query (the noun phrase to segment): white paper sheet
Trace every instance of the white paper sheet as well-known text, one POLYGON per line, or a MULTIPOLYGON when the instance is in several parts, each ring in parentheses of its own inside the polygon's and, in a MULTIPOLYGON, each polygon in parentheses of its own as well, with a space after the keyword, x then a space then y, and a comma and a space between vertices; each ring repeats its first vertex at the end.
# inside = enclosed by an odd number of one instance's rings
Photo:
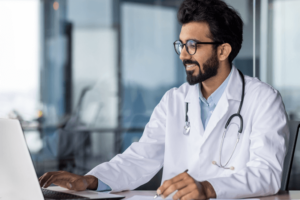
MULTIPOLYGON (((158 198, 154 199, 154 196, 145 196, 138 195, 134 196, 126 200, 162 200, 162 198, 160 197, 156 197, 158 198)), ((246 199, 249 200, 260 200, 255 198, 253 199, 246 199)), ((170 196, 165 199, 172 199, 172 197, 170 196)), ((233 199, 236 200, 245 200, 243 199, 233 199)), ((225 200, 225 199, 217 199, 220 200, 225 200)), ((229 200, 227 198, 226 200, 229 200)))
MULTIPOLYGON (((154 196, 144 196, 136 195, 128 199, 125 200, 164 200, 160 197, 158 197, 154 199, 154 196)), ((172 197, 168 197, 165 199, 172 199, 172 197)))

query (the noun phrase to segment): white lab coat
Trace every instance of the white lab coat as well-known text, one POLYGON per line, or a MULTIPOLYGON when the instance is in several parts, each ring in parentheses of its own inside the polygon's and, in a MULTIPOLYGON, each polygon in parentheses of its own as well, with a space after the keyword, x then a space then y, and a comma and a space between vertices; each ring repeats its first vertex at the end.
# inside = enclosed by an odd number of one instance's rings
MULTIPOLYGON (((225 124, 228 118, 237 111, 240 103, 242 91, 242 82, 237 70, 234 66, 228 85, 213 112, 205 130, 202 126, 198 87, 185 83, 178 88, 174 88, 168 91, 154 110, 149 122, 146 126, 140 141, 134 143, 122 154, 116 155, 111 161, 98 165, 87 174, 93 175, 111 187, 113 191, 132 190, 147 182, 164 166, 162 182, 175 176, 187 169, 189 174, 197 181, 209 181, 217 194, 217 198, 239 198, 268 195, 277 193, 280 188, 283 165, 289 133, 285 109, 279 92, 256 78, 245 76, 245 93, 244 102, 241 112, 244 122, 243 132, 233 156, 228 165, 233 166, 234 170, 223 169, 213 165, 212 161, 219 163, 219 149, 225 124), (189 135, 183 135, 183 129, 185 122, 185 102, 189 103, 188 115, 191 126, 189 135)), ((231 124, 225 139, 222 154, 222 164, 225 164, 230 156, 237 138, 237 126, 231 124)), ((231 122, 239 124, 239 118, 234 118, 231 122)))

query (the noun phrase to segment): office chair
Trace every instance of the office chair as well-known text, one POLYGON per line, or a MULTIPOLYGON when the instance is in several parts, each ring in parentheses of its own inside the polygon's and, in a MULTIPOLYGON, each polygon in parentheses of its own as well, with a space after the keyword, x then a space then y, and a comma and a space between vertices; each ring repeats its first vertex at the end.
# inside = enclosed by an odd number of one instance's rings
POLYGON ((283 191, 287 191, 288 189, 291 171, 292 166, 293 162, 294 155, 296 147, 297 140, 298 134, 300 131, 300 122, 298 121, 290 121, 288 122, 289 126, 290 134, 287 152, 284 163, 282 178, 281 185, 281 190, 283 191))

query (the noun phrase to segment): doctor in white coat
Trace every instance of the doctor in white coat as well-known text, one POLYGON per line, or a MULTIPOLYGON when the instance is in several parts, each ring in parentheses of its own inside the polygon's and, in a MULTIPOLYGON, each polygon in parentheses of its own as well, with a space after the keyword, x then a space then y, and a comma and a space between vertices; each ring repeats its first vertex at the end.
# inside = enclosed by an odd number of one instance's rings
POLYGON ((187 73, 187 82, 178 88, 174 88, 166 92, 154 110, 149 122, 146 126, 140 141, 134 143, 122 154, 116 155, 111 161, 98 165, 85 176, 80 176, 65 172, 48 172, 40 178, 41 186, 47 187, 52 183, 71 189, 82 190, 87 188, 95 189, 100 185, 105 185, 114 192, 126 190, 132 190, 147 182, 163 167, 162 185, 157 189, 157 193, 165 197, 178 190, 172 199, 240 198, 269 195, 277 193, 281 185, 281 178, 289 133, 286 114, 282 98, 277 90, 255 78, 240 75, 237 69, 231 63, 241 49, 243 24, 238 14, 223 2, 219 0, 185 0, 179 9, 178 18, 182 25, 179 40, 174 43, 175 50, 179 54, 187 73), (237 113, 242 102, 241 112, 242 124, 239 117, 234 117, 230 122, 225 137, 223 138, 226 123, 230 116, 237 113), (245 90, 243 95, 243 78, 245 90), (242 125, 242 132, 238 132, 242 125), (188 130, 183 130, 186 125, 188 130))

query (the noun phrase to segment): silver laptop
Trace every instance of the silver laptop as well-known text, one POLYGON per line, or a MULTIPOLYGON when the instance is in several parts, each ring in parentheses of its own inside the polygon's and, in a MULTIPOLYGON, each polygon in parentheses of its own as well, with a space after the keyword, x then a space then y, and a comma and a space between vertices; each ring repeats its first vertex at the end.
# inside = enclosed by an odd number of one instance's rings
POLYGON ((30 156, 20 124, 18 120, 6 119, 0 119, 0 200, 17 200, 15 199, 26 200, 63 199, 121 199, 125 196, 110 194, 107 192, 98 192, 89 190, 78 192, 66 189, 56 186, 47 188, 46 193, 50 192, 49 196, 44 197, 41 187, 39 185, 38 179, 30 156))

